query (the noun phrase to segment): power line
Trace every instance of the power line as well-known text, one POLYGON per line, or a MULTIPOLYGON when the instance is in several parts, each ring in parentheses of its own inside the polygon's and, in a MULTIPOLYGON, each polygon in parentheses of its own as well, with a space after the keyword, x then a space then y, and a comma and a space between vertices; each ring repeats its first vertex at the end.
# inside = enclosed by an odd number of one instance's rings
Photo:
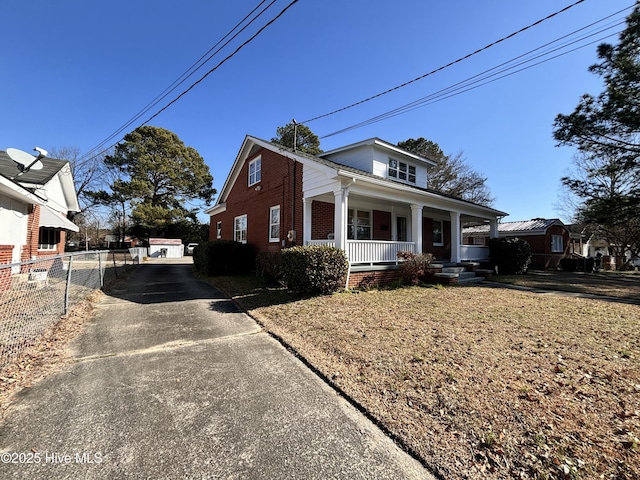
MULTIPOLYGON (((608 38, 619 34, 622 30, 610 34, 556 55, 519 69, 494 78, 495 76, 508 71, 516 67, 527 63, 533 60, 528 60, 470 83, 460 82, 454 85, 465 84, 453 90, 449 87, 417 101, 412 102, 403 106, 358 123, 319 137, 323 139, 376 123, 408 112, 461 94, 515 74, 555 59, 591 45, 598 43, 608 38)), ((534 58, 540 58, 540 56, 534 58)))
POLYGON ((215 55, 239 34, 264 13, 276 0, 273 1, 246 25, 215 52, 203 61, 206 56, 219 45, 241 25, 258 9, 268 0, 263 0, 240 21, 215 44, 197 60, 164 90, 124 124, 96 146, 86 152, 83 156, 88 156, 95 151, 99 149, 110 140, 119 134, 144 114, 156 105, 163 99, 202 67, 215 55))
POLYGON ((267 28, 276 21, 290 8, 300 0, 292 0, 280 13, 262 27, 252 36, 238 47, 234 51, 206 73, 202 77, 192 84, 184 91, 173 100, 144 122, 141 125, 141 126, 146 124, 161 113, 179 100, 183 96, 190 91, 212 73, 241 50, 245 46, 255 39, 258 36, 267 28))
POLYGON ((319 137, 322 139, 369 125, 448 98, 458 95, 520 72, 601 41, 620 33, 620 31, 609 34, 598 39, 524 67, 514 71, 511 70, 549 55, 562 49, 624 24, 624 20, 611 22, 599 30, 585 35, 575 40, 567 41, 560 46, 547 51, 500 70, 499 69, 536 52, 607 20, 634 6, 630 6, 613 13, 599 20, 509 60, 452 85, 414 101, 363 121, 319 137), (493 79, 502 73, 506 73, 493 79))
POLYGON ((574 3, 533 23, 514 32, 470 53, 451 62, 413 79, 374 95, 349 105, 304 121, 300 123, 307 124, 316 120, 327 117, 362 104, 402 88, 443 70, 463 61, 484 51, 523 32, 532 28, 556 16, 585 1, 586 0, 579 0, 574 3))
MULTIPOLYGON (((84 156, 88 156, 93 152, 99 149, 109 141, 118 135, 167 96, 208 62, 225 47, 272 6, 278 0, 273 0, 252 19, 222 45, 194 70, 194 67, 208 54, 253 14, 261 6, 267 1, 263 0, 247 15, 239 22, 220 40, 203 55, 176 80, 166 89, 125 124, 95 147, 88 151, 84 156)), ((289 8, 299 0, 295 0, 284 9, 273 19, 264 26, 246 42, 228 56, 215 67, 207 73, 176 98, 146 121, 139 126, 144 125, 172 104, 221 65, 236 54, 239 50, 252 40, 268 26, 276 20, 289 8)), ((90 158, 94 158, 114 147, 120 140, 103 149, 90 158)))

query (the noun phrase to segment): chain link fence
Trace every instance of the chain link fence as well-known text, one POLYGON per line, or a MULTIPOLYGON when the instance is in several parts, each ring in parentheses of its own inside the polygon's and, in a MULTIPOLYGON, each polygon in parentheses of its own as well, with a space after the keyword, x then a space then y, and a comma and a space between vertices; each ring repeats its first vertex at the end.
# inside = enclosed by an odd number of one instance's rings
POLYGON ((113 281, 130 267, 139 263, 145 254, 140 248, 131 250, 81 252, 57 255, 19 263, 0 265, 0 368, 21 354, 24 349, 35 344, 41 335, 73 307, 83 301, 94 291, 113 281))

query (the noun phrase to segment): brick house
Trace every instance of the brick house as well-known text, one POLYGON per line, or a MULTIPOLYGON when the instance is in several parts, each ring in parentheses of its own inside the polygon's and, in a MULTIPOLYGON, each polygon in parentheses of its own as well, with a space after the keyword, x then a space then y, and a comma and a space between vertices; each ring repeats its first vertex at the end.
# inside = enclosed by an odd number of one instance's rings
MULTIPOLYGON (((498 224, 498 237, 512 238, 516 237, 525 240, 530 244, 532 255, 531 269, 546 269, 558 267, 560 260, 568 255, 571 242, 571 231, 558 219, 550 219, 536 218, 531 220, 523 221, 503 222, 498 224)), ((466 245, 476 245, 483 246, 488 244, 489 230, 484 224, 479 226, 467 227, 463 229, 463 240, 466 245)))
POLYGON ((276 251, 288 246, 318 244, 331 245, 345 250, 350 263, 350 273, 355 278, 361 272, 383 276, 385 270, 396 269, 398 251, 431 252, 439 259, 454 262, 488 258, 488 249, 463 245, 461 231, 464 222, 486 222, 489 229, 497 235, 498 220, 507 213, 439 193, 428 188, 428 171, 433 162, 382 140, 374 138, 322 153, 316 156, 297 151, 248 135, 242 145, 214 206, 205 211, 210 217, 210 239, 235 240, 252 244, 260 251, 276 251))
POLYGON ((0 263, 12 263, 64 253, 66 231, 79 231, 78 227, 67 219, 67 213, 80 211, 69 162, 47 158, 41 158, 42 168, 20 173, 15 163, 4 151, 0 151, 0 263))

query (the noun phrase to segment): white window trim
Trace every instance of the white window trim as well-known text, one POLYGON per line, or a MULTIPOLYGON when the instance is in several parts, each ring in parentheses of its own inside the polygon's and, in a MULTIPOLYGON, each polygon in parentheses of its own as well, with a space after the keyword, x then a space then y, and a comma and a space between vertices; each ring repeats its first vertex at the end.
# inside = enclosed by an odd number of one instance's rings
POLYGON ((281 216, 280 204, 275 206, 270 207, 269 212, 269 242, 280 242, 280 233, 281 219, 280 214, 281 216), (278 224, 272 222, 273 218, 273 213, 276 209, 278 212, 278 224), (278 227, 278 236, 273 238, 272 234, 272 230, 275 225, 279 226, 278 227))
POLYGON ((443 220, 439 220, 435 219, 433 221, 433 230, 435 230, 436 223, 440 223, 440 228, 441 240, 440 242, 436 242, 434 237, 433 246, 444 246, 444 224, 443 220))
POLYGON ((551 238, 551 249, 552 253, 563 253, 564 251, 564 240, 562 235, 552 235, 551 238))
POLYGON ((222 222, 220 221, 219 220, 216 224, 216 237, 217 239, 221 239, 222 237, 221 233, 222 227, 222 222))
MULTIPOLYGON (((243 243, 247 244, 247 232, 248 228, 247 215, 245 214, 234 218, 234 240, 243 243), (244 229, 238 229, 238 220, 241 220, 244 219, 244 229), (238 233, 244 231, 244 239, 240 238, 238 241, 238 233)), ((242 235, 239 236, 242 237, 242 235)))
POLYGON ((261 156, 256 157, 256 158, 249 162, 248 171, 248 186, 251 186, 261 182, 261 156), (253 167, 253 173, 251 172, 253 167))
POLYGON ((353 238, 348 238, 351 240, 371 240, 373 233, 373 212, 370 210, 359 209, 353 208, 354 209, 349 208, 348 210, 354 214, 352 215, 348 215, 347 224, 348 231, 347 235, 349 236, 353 233, 353 238), (357 220, 359 212, 367 212, 369 215, 369 226, 368 224, 369 232, 369 237, 364 239, 357 238, 357 220), (356 227, 354 230, 354 226, 356 227))
MULTIPOLYGON (((42 229, 46 229, 48 233, 48 237, 52 234, 53 238, 47 238, 60 241, 60 234, 56 232, 54 228, 48 227, 40 227, 38 233, 38 237, 39 235, 38 241, 42 240, 40 236, 42 229)), ((38 250, 45 251, 57 250, 58 243, 38 243, 38 250)))
POLYGON ((388 161, 387 177, 400 182, 415 185, 417 182, 417 170, 416 166, 393 158, 389 158, 388 161), (395 162, 396 166, 395 168, 391 166, 391 162, 395 162), (400 178, 401 174, 404 174, 405 178, 404 179, 400 178), (402 166, 405 166, 403 171, 402 166), (413 178, 411 181, 411 176, 413 178))

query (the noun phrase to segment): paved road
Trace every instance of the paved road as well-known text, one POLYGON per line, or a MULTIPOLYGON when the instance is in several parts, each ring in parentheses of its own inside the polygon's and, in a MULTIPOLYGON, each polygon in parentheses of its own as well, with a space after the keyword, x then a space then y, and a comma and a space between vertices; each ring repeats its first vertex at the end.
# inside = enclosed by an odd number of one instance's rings
POLYGON ((191 276, 189 264, 164 259, 141 265, 123 286, 102 300, 97 313, 71 347, 77 362, 20 394, 0 427, 0 478, 78 479, 163 478, 266 479, 395 479, 432 478, 416 461, 409 457, 367 420, 215 289, 191 276))

